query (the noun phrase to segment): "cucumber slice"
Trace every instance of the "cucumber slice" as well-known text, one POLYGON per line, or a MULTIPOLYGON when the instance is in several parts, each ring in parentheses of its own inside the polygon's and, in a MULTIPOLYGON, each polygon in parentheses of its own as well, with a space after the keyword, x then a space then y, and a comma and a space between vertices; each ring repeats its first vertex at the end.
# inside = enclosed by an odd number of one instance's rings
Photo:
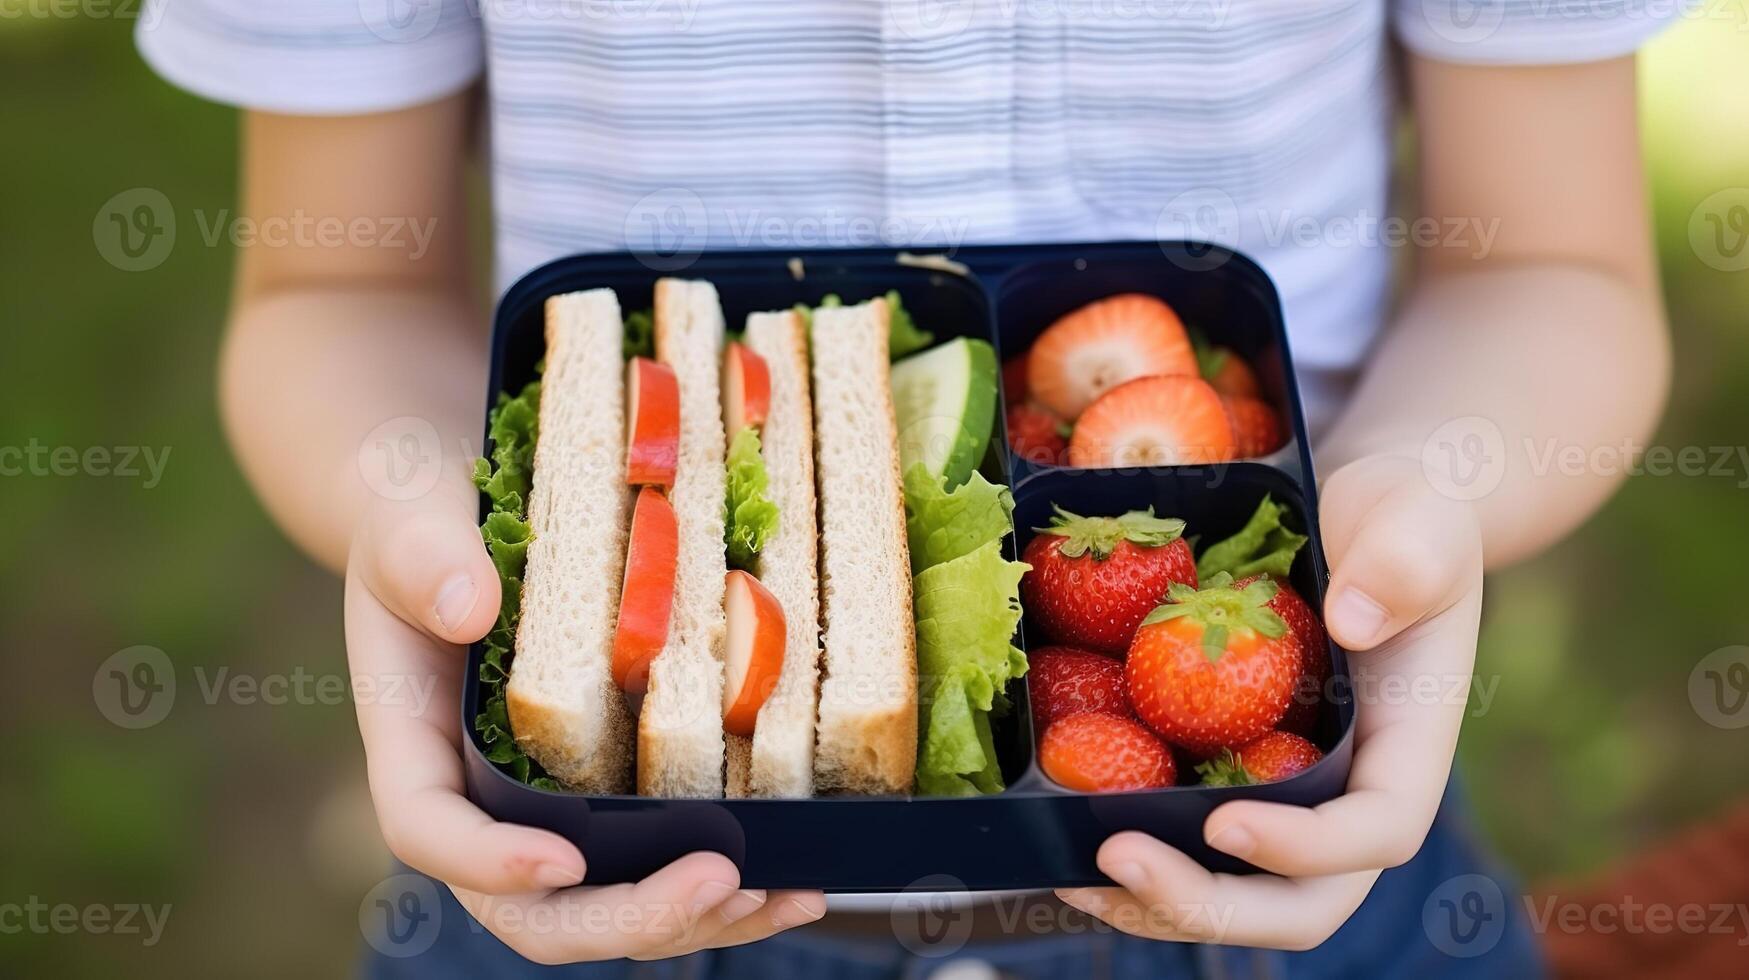
POLYGON ((920 462, 951 491, 968 480, 983 458, 992 432, 996 408, 998 365, 993 346, 981 340, 960 338, 895 362, 890 371, 899 438, 901 473, 920 462))

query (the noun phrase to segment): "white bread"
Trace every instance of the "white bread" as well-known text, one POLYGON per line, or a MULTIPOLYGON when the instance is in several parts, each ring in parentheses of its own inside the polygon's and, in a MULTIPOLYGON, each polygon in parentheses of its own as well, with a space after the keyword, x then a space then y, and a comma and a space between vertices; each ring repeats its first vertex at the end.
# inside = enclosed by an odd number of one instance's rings
POLYGON ((730 735, 727 784, 730 796, 805 798, 812 795, 820 649, 814 442, 806 329, 800 315, 793 311, 749 315, 743 343, 766 361, 770 378, 770 408, 762 432, 762 454, 769 479, 767 495, 779 510, 779 523, 758 557, 756 575, 784 609, 786 630, 784 660, 776 687, 759 712, 750 746, 745 739, 730 735))
POLYGON ((725 325, 716 290, 708 283, 662 278, 655 288, 654 318, 656 358, 674 368, 681 401, 678 467, 669 497, 677 517, 679 548, 673 612, 668 642, 653 661, 638 723, 637 782, 639 795, 675 798, 718 798, 724 793, 724 735, 721 723, 725 626, 725 438, 720 399, 720 374, 725 325))
POLYGON ((817 465, 820 505, 821 593, 826 675, 820 696, 815 775, 817 790, 872 794, 906 793, 913 783, 917 742, 917 671, 910 568, 888 360, 889 308, 878 298, 858 306, 815 310, 811 335, 817 465))
POLYGON ((623 329, 618 302, 610 289, 555 296, 546 303, 546 358, 529 514, 533 537, 528 550, 521 616, 506 694, 509 718, 518 746, 568 788, 595 794, 623 793, 630 789, 632 766, 631 715, 611 676, 610 662, 628 529, 630 496, 625 484, 622 345, 623 329))

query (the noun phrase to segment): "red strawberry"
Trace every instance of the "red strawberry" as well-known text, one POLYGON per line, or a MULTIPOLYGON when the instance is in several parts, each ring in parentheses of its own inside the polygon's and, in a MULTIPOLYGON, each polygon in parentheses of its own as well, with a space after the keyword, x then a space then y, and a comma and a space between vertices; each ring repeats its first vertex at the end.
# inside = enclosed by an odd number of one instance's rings
POLYGON ((1197 351, 1201 375, 1218 392, 1224 396, 1254 398, 1261 397, 1261 389, 1255 374, 1247 362, 1231 349, 1224 346, 1216 346, 1197 351))
POLYGON ((1279 417, 1271 406, 1260 399, 1244 397, 1224 396, 1222 400, 1234 437, 1236 458, 1253 458, 1267 455, 1282 446, 1285 442, 1279 417))
POLYGON ((1029 364, 1029 354, 1021 354, 1006 360, 1001 371, 1001 382, 1004 396, 1010 406, 1025 403, 1029 398, 1028 378, 1029 364))
POLYGON ((1144 619, 1127 656, 1126 677, 1131 703, 1138 716, 1169 741, 1204 756, 1226 746, 1247 743, 1273 728, 1284 714, 1301 667, 1300 643, 1279 615, 1266 608, 1277 589, 1273 581, 1256 582, 1242 590, 1232 587, 1230 575, 1219 573, 1200 590, 1176 584, 1169 591, 1169 600, 1144 619))
POLYGON ((1141 620, 1163 600, 1172 584, 1196 585, 1195 561, 1183 535, 1184 521, 1154 517, 1152 510, 1128 512, 1120 517, 1081 517, 1058 508, 1049 528, 1041 528, 1025 549, 1023 560, 1031 566, 1020 583, 1024 606, 1047 639, 1119 655, 1127 649, 1141 620))
POLYGON ((1282 731, 1271 731, 1236 749, 1225 749, 1218 757, 1195 767, 1205 786, 1235 786, 1278 781, 1297 774, 1319 761, 1324 756, 1312 743, 1297 735, 1282 731))
POLYGON ((1074 467, 1129 467, 1215 463, 1235 458, 1235 443, 1232 428, 1218 394, 1203 380, 1190 375, 1137 378, 1112 390, 1096 401, 1079 419, 1070 442, 1069 459, 1074 467))
POLYGON ((1113 296, 1084 306, 1055 321, 1036 341, 1030 353, 1028 377, 1031 396, 1063 418, 1074 422, 1089 405, 1108 391, 1132 379, 1152 375, 1197 375, 1198 368, 1189 337, 1178 316, 1164 301, 1152 296, 1132 293, 1113 296))
POLYGON ((1122 663, 1106 655, 1069 648, 1052 646, 1030 651, 1027 681, 1035 732, 1042 735, 1054 721, 1069 715, 1089 712, 1115 714, 1130 718, 1122 663))
POLYGON ((1295 687, 1290 706, 1278 726, 1285 731, 1305 735, 1314 732, 1324 697, 1324 690, 1333 672, 1326 631, 1320 620, 1303 598, 1286 582, 1267 575, 1246 577, 1234 583, 1234 588, 1242 588, 1262 578, 1268 578, 1276 583, 1278 590, 1266 606, 1281 617, 1300 642, 1303 659, 1303 668, 1295 687))
POLYGON ((1045 774, 1065 788, 1082 792, 1102 792, 1167 787, 1176 783, 1176 766, 1170 752, 1154 735, 1130 718, 1101 713, 1083 713, 1066 716, 1048 728, 1039 745, 1039 762, 1045 774))
POLYGON ((1066 464, 1068 444, 1062 421, 1045 409, 1031 402, 1012 405, 1009 409, 1006 418, 1009 443, 1015 455, 1030 462, 1053 465, 1066 464))

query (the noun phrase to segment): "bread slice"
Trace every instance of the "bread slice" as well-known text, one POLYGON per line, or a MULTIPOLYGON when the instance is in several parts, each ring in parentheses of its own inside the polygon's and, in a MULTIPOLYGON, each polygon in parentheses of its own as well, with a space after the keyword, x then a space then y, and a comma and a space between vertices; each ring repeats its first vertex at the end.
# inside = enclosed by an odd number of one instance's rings
POLYGON ((720 399, 720 375, 725 326, 716 290, 707 282, 661 279, 655 289, 654 318, 656 357, 676 371, 680 396, 680 433, 676 481, 669 495, 678 522, 679 546, 673 612, 667 644, 651 663, 649 681, 638 723, 637 783, 639 795, 675 798, 718 798, 724 794, 724 736, 722 726, 725 623, 725 438, 720 399))
POLYGON ((819 790, 877 794, 907 793, 913 781, 917 743, 917 671, 910 568, 888 360, 889 307, 878 298, 858 306, 815 310, 811 335, 817 465, 820 506, 821 589, 825 674, 820 700, 814 779, 819 790))
POLYGON ((598 794, 624 793, 632 786, 632 720, 623 695, 611 678, 610 661, 629 521, 630 494, 625 486, 623 333, 620 308, 612 290, 600 289, 550 298, 546 305, 546 357, 529 513, 533 536, 528 550, 520 620, 506 696, 510 724, 519 747, 569 789, 598 794))
POLYGON ((754 571, 785 612, 786 639, 783 664, 775 689, 761 708, 751 740, 729 735, 727 782, 730 796, 804 798, 812 796, 820 650, 818 564, 813 419, 806 330, 801 316, 793 311, 749 315, 743 342, 766 361, 770 378, 770 408, 762 432, 762 454, 769 479, 767 494, 779 511, 778 527, 765 544, 754 571))

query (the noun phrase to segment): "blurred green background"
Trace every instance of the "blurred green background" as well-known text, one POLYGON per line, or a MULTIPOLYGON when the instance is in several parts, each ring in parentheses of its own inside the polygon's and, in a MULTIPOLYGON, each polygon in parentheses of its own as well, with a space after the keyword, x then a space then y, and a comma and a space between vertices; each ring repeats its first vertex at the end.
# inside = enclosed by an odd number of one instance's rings
MULTIPOLYGON (((162 190, 184 222, 234 206, 236 115, 163 85, 133 55, 130 21, 8 16, 0 21, 0 195, 0 310, 0 445, 169 446, 164 479, 0 477, 0 628, 9 674, 0 687, 0 732, 9 748, 0 767, 0 903, 140 903, 173 906, 162 941, 143 952, 138 935, 0 934, 0 975, 328 975, 348 972, 359 947, 358 904, 386 867, 368 803, 350 706, 207 705, 189 670, 343 674, 339 589, 287 546, 265 519, 226 453, 211 388, 231 260, 228 247, 201 247, 198 228, 181 228, 183 246, 151 273, 120 272, 95 250, 92 219, 115 193, 142 186, 162 190), (93 671, 114 652, 140 643, 166 650, 179 666, 178 707, 164 723, 138 733, 112 726, 93 704, 93 671)), ((1719 477, 1638 477, 1584 530, 1548 556, 1493 578, 1478 673, 1502 679, 1488 711, 1466 724, 1460 763, 1488 830, 1527 879, 1588 874, 1749 794, 1744 735, 1707 725, 1689 705, 1687 678, 1707 652, 1749 640, 1741 561, 1749 552, 1749 472, 1719 477)), ((1730 272, 1706 238, 1732 204, 1749 205, 1749 179, 1749 27, 1741 16, 1688 19, 1643 56, 1644 126, 1665 279, 1679 358, 1673 399, 1659 445, 1739 446, 1749 414, 1749 271, 1730 272)))

